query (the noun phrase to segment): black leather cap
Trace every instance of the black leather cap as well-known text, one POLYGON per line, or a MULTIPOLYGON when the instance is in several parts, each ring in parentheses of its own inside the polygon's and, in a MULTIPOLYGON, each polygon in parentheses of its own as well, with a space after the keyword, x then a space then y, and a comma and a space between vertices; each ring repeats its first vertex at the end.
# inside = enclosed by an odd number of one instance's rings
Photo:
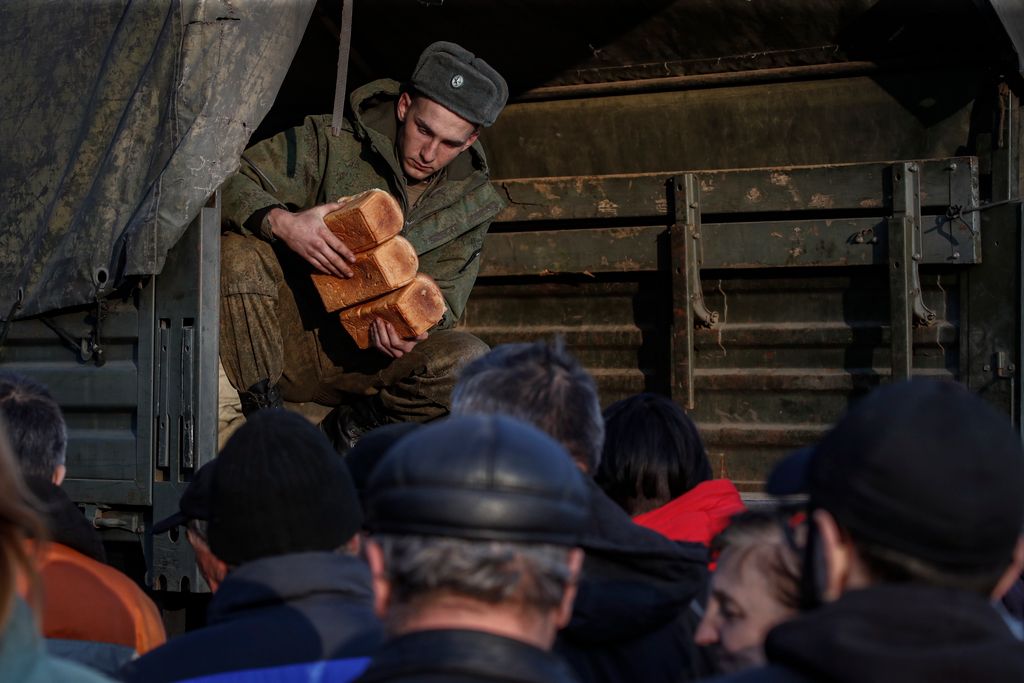
POLYGON ((471 539, 576 545, 587 520, 589 493, 581 474, 563 447, 538 429, 507 416, 457 416, 422 427, 398 441, 374 470, 366 492, 368 529, 377 533, 431 535, 471 539))

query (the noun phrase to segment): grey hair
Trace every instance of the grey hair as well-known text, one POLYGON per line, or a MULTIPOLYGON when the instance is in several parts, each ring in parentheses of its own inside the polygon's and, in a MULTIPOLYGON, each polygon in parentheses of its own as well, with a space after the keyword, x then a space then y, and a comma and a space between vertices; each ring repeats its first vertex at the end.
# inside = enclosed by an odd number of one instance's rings
POLYGON ((0 413, 7 419, 8 437, 24 477, 49 480, 58 467, 66 464, 67 428, 61 409, 47 388, 40 383, 26 376, 7 370, 0 370, 0 413))
POLYGON ((490 541, 475 541, 445 537, 381 534, 372 537, 381 547, 386 572, 397 605, 408 604, 431 593, 448 592, 490 603, 518 602, 543 610, 558 607, 573 578, 568 562, 571 549, 563 546, 490 541))
POLYGON ((595 474, 600 463, 605 427, 596 386, 592 377, 572 355, 566 351, 562 338, 557 338, 551 344, 543 342, 500 345, 469 364, 462 370, 452 396, 451 414, 456 415, 502 413, 529 422, 559 441, 588 473, 595 474))

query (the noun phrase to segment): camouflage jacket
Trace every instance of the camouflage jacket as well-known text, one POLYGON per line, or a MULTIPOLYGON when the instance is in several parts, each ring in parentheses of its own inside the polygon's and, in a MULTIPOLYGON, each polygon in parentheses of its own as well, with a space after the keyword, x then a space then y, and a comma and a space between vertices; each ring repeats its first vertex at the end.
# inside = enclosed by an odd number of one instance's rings
POLYGON ((402 235, 410 241, 419 255, 420 271, 434 277, 444 294, 448 308, 438 328, 452 327, 462 316, 479 268, 479 257, 488 225, 505 204, 490 184, 485 156, 478 141, 457 157, 442 171, 442 175, 410 211, 404 177, 394 151, 397 122, 393 108, 399 93, 398 82, 379 79, 351 93, 352 117, 345 119, 342 136, 331 135, 331 116, 308 116, 303 124, 256 144, 245 152, 240 170, 223 185, 223 224, 230 229, 271 239, 261 221, 268 209, 278 206, 295 212, 376 187, 388 190, 402 204, 406 220, 402 235))

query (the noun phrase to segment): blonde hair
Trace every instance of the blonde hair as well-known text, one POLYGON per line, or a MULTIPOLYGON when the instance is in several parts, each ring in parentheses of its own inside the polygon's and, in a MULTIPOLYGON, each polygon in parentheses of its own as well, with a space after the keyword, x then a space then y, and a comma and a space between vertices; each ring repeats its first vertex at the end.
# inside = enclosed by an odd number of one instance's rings
POLYGON ((15 604, 19 581, 24 581, 28 587, 29 603, 39 605, 40 584, 32 549, 25 541, 30 538, 39 541, 30 546, 38 549, 46 536, 44 524, 34 508, 34 498, 29 492, 23 480, 7 436, 6 424, 0 418, 0 632, 5 630, 15 604))

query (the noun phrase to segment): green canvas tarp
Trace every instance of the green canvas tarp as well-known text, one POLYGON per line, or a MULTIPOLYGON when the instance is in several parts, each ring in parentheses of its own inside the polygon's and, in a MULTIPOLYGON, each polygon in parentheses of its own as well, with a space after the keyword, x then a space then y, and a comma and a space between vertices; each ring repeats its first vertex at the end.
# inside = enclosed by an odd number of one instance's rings
POLYGON ((314 0, 95 0, 80 2, 52 0, 14 0, 0 4, 0 63, 4 64, 0 99, 0 318, 26 316, 93 301, 133 276, 159 273, 168 251, 227 175, 234 171, 248 139, 273 102, 312 12, 314 0))

